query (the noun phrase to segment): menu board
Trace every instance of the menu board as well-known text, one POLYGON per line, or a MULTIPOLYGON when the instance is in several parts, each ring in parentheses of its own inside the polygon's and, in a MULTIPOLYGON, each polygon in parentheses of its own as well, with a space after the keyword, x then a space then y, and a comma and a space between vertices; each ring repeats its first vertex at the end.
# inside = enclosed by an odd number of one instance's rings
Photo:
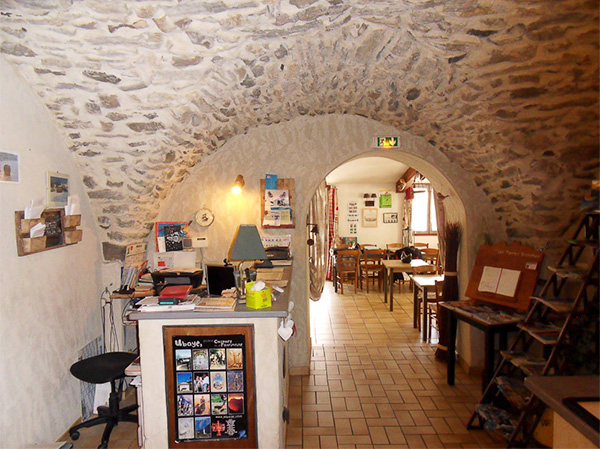
POLYGON ((169 411, 169 442, 180 447, 220 447, 245 448, 256 447, 254 376, 252 344, 252 326, 194 326, 192 327, 165 327, 165 355, 166 359, 169 411))

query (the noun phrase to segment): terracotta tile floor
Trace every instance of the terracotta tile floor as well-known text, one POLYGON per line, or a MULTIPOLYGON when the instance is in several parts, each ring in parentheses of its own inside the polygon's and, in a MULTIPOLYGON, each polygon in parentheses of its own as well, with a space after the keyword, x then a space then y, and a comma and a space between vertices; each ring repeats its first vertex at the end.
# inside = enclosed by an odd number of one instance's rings
MULTIPOLYGON (((290 423, 287 433, 287 449, 304 448, 345 448, 349 449, 372 448, 487 448, 504 447, 504 443, 493 442, 484 431, 468 431, 465 426, 480 395, 480 378, 467 375, 457 368, 455 387, 446 385, 446 365, 434 359, 435 345, 421 342, 420 332, 412 327, 413 317, 412 293, 406 285, 400 295, 395 289, 394 312, 390 313, 381 293, 360 291, 354 296, 352 288, 346 288, 344 295, 336 294, 331 283, 327 283, 321 301, 311 303, 310 312, 311 318, 312 361, 309 375, 290 378, 290 423)), ((434 344, 437 335, 434 331, 434 344)))
MULTIPOLYGON (((310 312, 311 320, 312 358, 310 375, 290 377, 290 424, 287 431, 287 449, 306 449, 333 448, 347 449, 378 448, 497 448, 505 445, 491 440, 484 431, 468 431, 465 426, 480 395, 480 378, 466 375, 457 367, 455 387, 446 386, 446 365, 434 359, 435 344, 421 342, 420 332, 412 327, 412 293, 406 285, 400 295, 396 288, 394 312, 390 313, 381 293, 359 291, 355 296, 349 287, 344 295, 334 293, 332 284, 328 282, 320 302, 311 302, 310 312)), ((109 448, 129 449, 137 447, 136 426, 132 423, 121 423, 112 433, 109 448)), ((97 447, 103 427, 82 430, 80 439, 73 443, 75 449, 97 447)), ((62 440, 70 441, 67 434, 62 440)))

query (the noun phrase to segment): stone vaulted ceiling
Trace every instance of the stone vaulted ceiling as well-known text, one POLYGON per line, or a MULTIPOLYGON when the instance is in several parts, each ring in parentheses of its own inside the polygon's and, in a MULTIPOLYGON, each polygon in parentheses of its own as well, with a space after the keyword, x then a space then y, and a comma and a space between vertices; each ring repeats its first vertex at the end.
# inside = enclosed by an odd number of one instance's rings
POLYGON ((582 194, 592 177, 598 176, 598 1, 452 0, 182 0, 178 1, 66 0, 0 0, 0 50, 52 112, 80 166, 99 224, 114 243, 143 237, 156 217, 157 205, 191 168, 233 136, 257 126, 287 121, 300 115, 353 114, 364 116, 420 136, 465 170, 489 196, 510 237, 527 238, 548 224, 567 226, 569 213, 556 214, 554 207, 582 194))

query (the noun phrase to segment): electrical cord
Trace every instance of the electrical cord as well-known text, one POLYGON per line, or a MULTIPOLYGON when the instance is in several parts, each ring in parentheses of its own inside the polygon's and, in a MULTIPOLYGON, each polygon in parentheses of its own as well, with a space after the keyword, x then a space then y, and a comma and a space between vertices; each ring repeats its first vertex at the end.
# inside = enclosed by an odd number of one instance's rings
POLYGON ((114 316, 113 303, 110 297, 110 290, 106 286, 101 296, 102 308, 102 326, 104 349, 105 352, 110 351, 110 352, 119 351, 119 342, 114 320, 114 316), (108 346, 107 348, 106 327, 106 318, 108 312, 109 325, 110 325, 108 341, 108 346))

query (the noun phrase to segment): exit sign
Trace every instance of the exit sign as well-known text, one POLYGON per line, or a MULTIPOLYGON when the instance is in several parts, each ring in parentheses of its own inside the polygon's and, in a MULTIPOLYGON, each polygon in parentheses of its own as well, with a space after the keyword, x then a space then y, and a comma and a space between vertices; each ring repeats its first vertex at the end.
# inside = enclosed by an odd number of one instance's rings
POLYGON ((397 137, 376 137, 375 140, 375 147, 380 148, 399 148, 399 138, 397 137))

